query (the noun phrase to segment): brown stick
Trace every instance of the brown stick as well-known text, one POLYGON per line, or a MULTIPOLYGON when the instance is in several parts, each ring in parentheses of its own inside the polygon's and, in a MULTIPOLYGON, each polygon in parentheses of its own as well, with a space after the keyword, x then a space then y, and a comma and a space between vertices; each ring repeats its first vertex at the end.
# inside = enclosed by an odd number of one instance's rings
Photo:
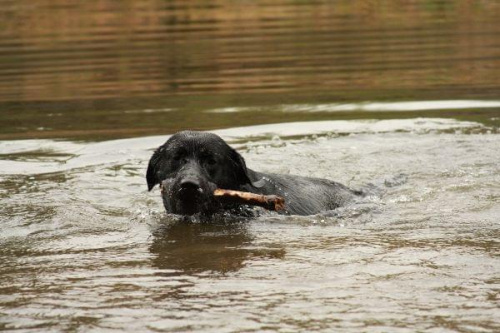
POLYGON ((214 196, 227 202, 234 203, 251 205, 258 206, 262 207, 269 210, 280 211, 285 209, 285 203, 284 198, 274 195, 262 195, 249 192, 244 192, 232 190, 217 189, 213 192, 214 196))

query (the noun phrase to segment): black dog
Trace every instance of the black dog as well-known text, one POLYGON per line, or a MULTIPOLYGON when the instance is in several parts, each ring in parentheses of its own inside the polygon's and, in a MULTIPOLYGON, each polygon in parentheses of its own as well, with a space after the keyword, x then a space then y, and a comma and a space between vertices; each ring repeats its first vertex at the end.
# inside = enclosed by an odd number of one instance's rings
POLYGON ((287 214, 308 215, 334 209, 350 201, 362 192, 352 190, 341 184, 329 180, 288 175, 261 173, 248 169, 242 156, 217 135, 210 133, 190 131, 183 131, 174 135, 164 144, 156 150, 150 160, 146 176, 149 191, 157 184, 161 184, 163 201, 167 212, 183 215, 192 215, 198 213, 209 215, 218 211, 231 209, 236 207, 224 205, 217 201, 212 194, 215 188, 230 189, 269 195, 274 194, 285 198, 286 210, 287 214))

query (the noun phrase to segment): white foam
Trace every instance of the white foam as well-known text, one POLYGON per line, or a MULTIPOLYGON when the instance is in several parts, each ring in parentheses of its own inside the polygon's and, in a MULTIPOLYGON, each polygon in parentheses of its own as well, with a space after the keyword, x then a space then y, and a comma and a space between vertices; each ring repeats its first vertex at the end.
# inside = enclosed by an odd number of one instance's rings
MULTIPOLYGON (((77 143, 69 141, 51 140, 24 140, 0 142, 0 154, 7 154, 29 152, 40 150, 70 155, 66 161, 52 161, 40 160, 26 161, 0 160, 0 175, 24 174, 25 175, 58 172, 99 165, 121 162, 134 161, 138 163, 146 163, 152 153, 153 149, 164 143, 171 135, 163 135, 137 138, 114 140, 92 143, 77 143)), ((225 129, 213 131, 229 142, 234 143, 251 137, 255 138, 264 137, 268 139, 274 136, 284 137, 331 133, 351 134, 362 133, 384 133, 388 132, 413 131, 460 129, 483 127, 479 123, 437 118, 416 118, 414 119, 368 120, 330 121, 295 122, 263 125, 225 129)))
POLYGON ((254 112, 274 110, 286 113, 301 112, 394 112, 422 111, 439 110, 479 109, 488 108, 500 108, 500 101, 470 100, 444 100, 440 101, 420 101, 398 102, 372 102, 350 103, 307 104, 285 104, 272 107, 234 107, 214 109, 205 111, 208 113, 226 113, 249 112, 254 112))

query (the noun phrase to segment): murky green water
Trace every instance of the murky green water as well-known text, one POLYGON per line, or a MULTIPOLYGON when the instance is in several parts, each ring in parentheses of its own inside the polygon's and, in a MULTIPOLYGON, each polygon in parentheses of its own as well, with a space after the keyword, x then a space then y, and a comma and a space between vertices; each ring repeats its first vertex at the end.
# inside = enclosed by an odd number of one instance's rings
POLYGON ((3 1, 0 10, 0 315, 0 330, 28 332, 126 331, 217 332, 496 332, 500 330, 500 131, 500 4, 496 1, 154 1, 17 1, 3 1), (325 177, 357 188, 373 182, 384 193, 349 206, 310 217, 267 215, 243 222, 227 216, 210 224, 184 223, 164 213, 158 191, 147 192, 143 174, 152 151, 178 129, 212 129, 240 151, 254 170, 325 177))
MULTIPOLYGON (((498 100, 500 69, 500 7, 498 1, 436 0, 410 1, 293 1, 287 0, 263 1, 113 1, 85 2, 69 0, 53 0, 39 1, 18 0, 1 2, 0 19, 0 139, 25 138, 69 138, 102 139, 170 133, 183 128, 213 129, 275 122, 377 117, 394 118, 415 116, 397 113, 374 115, 352 111, 333 114, 282 114, 273 107, 282 104, 309 104, 378 101, 498 100), (267 108, 265 114, 204 114, 206 109, 260 106, 267 108)), ((480 116, 475 109, 457 114, 462 117, 480 116)), ((419 115, 444 116, 427 110, 419 115)), ((456 115, 449 110, 445 116, 456 115)))

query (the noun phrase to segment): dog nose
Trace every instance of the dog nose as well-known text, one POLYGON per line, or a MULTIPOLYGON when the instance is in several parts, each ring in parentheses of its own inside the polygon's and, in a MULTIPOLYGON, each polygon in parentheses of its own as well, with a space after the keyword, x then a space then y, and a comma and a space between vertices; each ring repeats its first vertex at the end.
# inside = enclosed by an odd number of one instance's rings
POLYGON ((199 183, 193 180, 183 180, 180 184, 180 188, 183 190, 191 191, 196 192, 194 191, 201 192, 201 187, 199 183))

